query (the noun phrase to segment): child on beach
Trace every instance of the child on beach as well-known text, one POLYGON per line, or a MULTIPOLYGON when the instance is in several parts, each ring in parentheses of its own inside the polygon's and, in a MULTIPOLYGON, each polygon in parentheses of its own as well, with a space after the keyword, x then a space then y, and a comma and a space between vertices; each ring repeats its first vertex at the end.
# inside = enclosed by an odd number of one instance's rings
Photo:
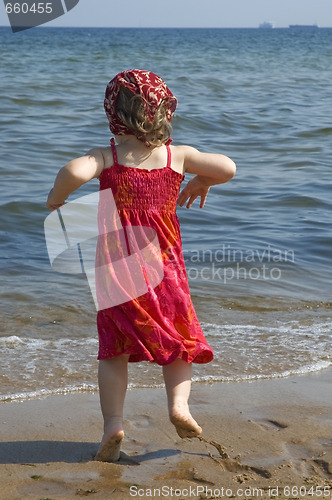
POLYGON ((229 181, 235 174, 235 164, 229 157, 220 154, 202 153, 192 147, 170 145, 171 120, 177 105, 177 100, 160 77, 148 71, 130 70, 119 73, 109 83, 106 89, 104 105, 111 132, 114 136, 109 147, 91 149, 85 156, 75 159, 60 169, 48 197, 47 206, 52 211, 62 206, 69 195, 83 184, 97 177, 100 182, 100 190, 111 189, 123 227, 142 226, 153 228, 157 233, 162 256, 163 278, 160 284, 154 288, 148 285, 148 292, 135 299, 98 311, 97 322, 99 341, 99 365, 98 376, 101 408, 104 420, 104 433, 95 460, 113 462, 119 460, 121 442, 124 436, 123 427, 123 410, 126 391, 128 362, 151 361, 162 366, 168 403, 169 418, 181 438, 197 437, 203 431, 190 413, 188 402, 191 386, 192 363, 209 363, 213 357, 213 350, 207 343, 198 320, 191 300, 182 251, 179 223, 176 213, 176 205, 191 207, 195 199, 200 197, 200 207, 203 208, 210 186, 229 181), (186 172, 195 175, 180 192, 180 186, 186 172))

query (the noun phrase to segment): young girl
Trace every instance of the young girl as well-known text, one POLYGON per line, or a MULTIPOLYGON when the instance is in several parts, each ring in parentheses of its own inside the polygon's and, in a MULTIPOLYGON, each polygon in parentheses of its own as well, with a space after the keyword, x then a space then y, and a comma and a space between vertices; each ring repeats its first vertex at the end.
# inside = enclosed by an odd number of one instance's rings
POLYGON ((162 79, 149 71, 129 70, 116 75, 107 86, 104 105, 111 131, 115 137, 111 142, 111 147, 91 149, 85 156, 71 161, 60 170, 47 200, 47 207, 51 210, 61 207, 69 195, 83 184, 94 178, 99 178, 100 190, 111 189, 123 227, 140 226, 151 227, 157 232, 163 263, 163 278, 160 284, 154 288, 148 285, 148 292, 133 300, 98 311, 97 322, 99 341, 99 370, 98 374, 101 408, 104 420, 104 434, 95 460, 114 462, 119 460, 121 442, 124 436, 123 427, 123 408, 127 385, 127 362, 150 361, 162 366, 167 395, 170 420, 181 438, 191 438, 199 435, 202 430, 190 413, 188 402, 191 385, 192 363, 208 363, 213 359, 213 353, 204 336, 191 301, 182 250, 179 223, 176 213, 176 204, 190 208, 196 198, 200 196, 200 207, 203 208, 210 186, 228 181, 235 175, 235 163, 225 155, 202 153, 190 146, 170 146, 171 120, 178 102, 162 79), (185 172, 195 175, 179 194, 185 172))

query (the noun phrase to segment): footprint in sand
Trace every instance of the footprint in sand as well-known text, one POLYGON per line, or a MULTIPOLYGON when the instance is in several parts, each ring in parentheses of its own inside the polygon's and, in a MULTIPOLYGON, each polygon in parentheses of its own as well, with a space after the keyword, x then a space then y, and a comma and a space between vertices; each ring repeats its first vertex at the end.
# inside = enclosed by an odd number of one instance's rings
POLYGON ((251 472, 265 478, 271 478, 271 473, 267 470, 263 468, 250 466, 242 463, 240 455, 232 459, 227 452, 224 446, 212 440, 209 440, 200 436, 196 437, 201 441, 210 445, 217 449, 220 457, 215 457, 209 452, 210 459, 211 458, 220 465, 223 470, 234 473, 246 473, 251 472))
POLYGON ((288 462, 297 473, 303 476, 312 476, 325 477, 330 480, 332 473, 332 461, 330 461, 328 457, 322 458, 320 454, 316 455, 309 448, 303 444, 297 443, 287 443, 285 446, 285 452, 288 462))
POLYGON ((270 419, 266 419, 259 421, 249 420, 249 422, 254 424, 256 425, 262 429, 267 431, 274 430, 280 431, 280 430, 288 428, 288 424, 276 420, 270 419))
POLYGON ((150 427, 152 422, 152 418, 148 415, 144 414, 140 415, 136 415, 136 418, 133 419, 128 422, 129 426, 140 429, 145 429, 150 427))

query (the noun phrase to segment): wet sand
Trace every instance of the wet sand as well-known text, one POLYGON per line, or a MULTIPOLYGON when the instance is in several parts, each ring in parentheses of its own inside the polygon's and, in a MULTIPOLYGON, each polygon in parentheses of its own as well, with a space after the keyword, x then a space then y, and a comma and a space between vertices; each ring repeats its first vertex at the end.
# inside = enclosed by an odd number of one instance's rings
POLYGON ((136 389, 128 391, 125 410, 125 433, 120 462, 113 464, 92 461, 103 433, 98 394, 83 394, 56 396, 22 402, 1 402, 0 473, 0 498, 6 500, 43 500, 57 499, 76 500, 82 496, 94 499, 167 498, 332 498, 332 368, 317 373, 282 379, 235 383, 193 384, 191 399, 192 414, 203 428, 202 439, 181 440, 168 420, 165 391, 161 389, 136 389))

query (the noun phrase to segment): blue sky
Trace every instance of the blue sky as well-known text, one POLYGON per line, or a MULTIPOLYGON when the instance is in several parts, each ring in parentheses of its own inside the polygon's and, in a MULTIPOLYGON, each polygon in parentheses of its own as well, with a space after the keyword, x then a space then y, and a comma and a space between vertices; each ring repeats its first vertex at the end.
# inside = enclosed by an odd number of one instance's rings
MULTIPOLYGON (((332 27, 332 0, 161 0, 80 0, 78 5, 65 15, 47 24, 46 26, 80 26, 113 27, 256 27, 264 21, 273 21, 277 27, 286 27, 290 24, 317 24, 323 27, 332 27)), ((0 2, 0 25, 9 25, 3 2, 0 2)))

